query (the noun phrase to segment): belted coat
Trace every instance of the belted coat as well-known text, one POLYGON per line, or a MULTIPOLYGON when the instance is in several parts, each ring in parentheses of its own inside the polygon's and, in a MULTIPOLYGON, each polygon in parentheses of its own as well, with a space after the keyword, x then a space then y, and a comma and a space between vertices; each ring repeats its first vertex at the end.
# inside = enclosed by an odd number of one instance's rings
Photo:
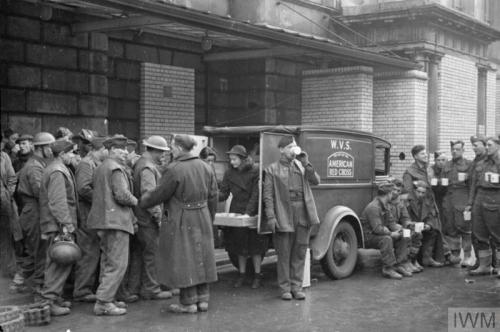
POLYGON ((214 173, 208 164, 189 153, 184 153, 179 156, 166 168, 156 189, 143 194, 140 203, 140 208, 148 208, 163 203, 168 215, 167 221, 162 223, 160 229, 160 241, 157 265, 158 269, 158 282, 176 288, 185 288, 200 284, 213 282, 217 280, 214 252, 214 244, 212 226, 212 221, 215 215, 217 204, 217 181, 214 173))

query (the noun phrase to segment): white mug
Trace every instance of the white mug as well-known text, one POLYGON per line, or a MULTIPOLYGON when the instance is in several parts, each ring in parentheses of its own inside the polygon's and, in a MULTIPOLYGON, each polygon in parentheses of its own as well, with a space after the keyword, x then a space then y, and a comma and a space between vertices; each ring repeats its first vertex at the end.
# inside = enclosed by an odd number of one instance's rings
POLYGON ((499 174, 497 173, 491 173, 490 180, 491 183, 499 183, 499 174))
POLYGON ((447 178, 441 178, 441 185, 444 186, 448 186, 449 182, 449 179, 447 178))
POLYGON ((420 233, 423 231, 424 227, 424 223, 422 222, 419 222, 415 223, 415 232, 420 233))
POLYGON ((470 221, 471 219, 471 211, 465 211, 463 212, 464 220, 465 221, 470 221))
POLYGON ((299 155, 302 151, 300 147, 298 146, 293 146, 291 149, 291 153, 292 151, 295 155, 299 155))
POLYGON ((411 236, 411 230, 409 229, 403 228, 403 237, 406 238, 410 238, 411 236))
POLYGON ((432 178, 431 181, 431 185, 433 186, 437 186, 438 182, 438 179, 436 178, 432 178))
POLYGON ((460 182, 466 181, 467 177, 467 173, 461 172, 459 172, 458 175, 458 181, 462 181, 460 182))
POLYGON ((487 172, 483 175, 485 176, 485 181, 487 182, 491 182, 491 174, 493 173, 489 172, 487 172))

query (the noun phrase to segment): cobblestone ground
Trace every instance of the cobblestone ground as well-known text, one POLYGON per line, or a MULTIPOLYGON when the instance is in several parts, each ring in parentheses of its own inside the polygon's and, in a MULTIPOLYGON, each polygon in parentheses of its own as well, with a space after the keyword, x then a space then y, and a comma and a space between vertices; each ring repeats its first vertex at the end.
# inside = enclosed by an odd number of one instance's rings
MULTIPOLYGON (((240 289, 231 288, 237 272, 231 268, 219 274, 219 281, 211 287, 210 312, 191 315, 181 315, 169 313, 165 309, 168 304, 176 302, 176 298, 166 301, 141 301, 130 305, 127 315, 119 317, 97 317, 92 314, 92 305, 75 303, 70 316, 54 318, 51 324, 43 327, 29 327, 27 331, 70 331, 74 332, 95 331, 308 331, 448 331, 448 308, 463 307, 500 307, 500 280, 493 277, 469 278, 464 269, 453 267, 426 269, 423 273, 398 281, 381 278, 378 255, 366 250, 361 255, 362 268, 358 268, 351 277, 343 280, 332 281, 323 274, 318 264, 312 267, 312 286, 307 289, 307 300, 286 302, 279 299, 274 264, 267 264, 264 269, 265 285, 257 290, 250 289, 249 283, 240 289)), ((8 293, 8 279, 0 279, 0 305, 27 303, 29 296, 8 293)))

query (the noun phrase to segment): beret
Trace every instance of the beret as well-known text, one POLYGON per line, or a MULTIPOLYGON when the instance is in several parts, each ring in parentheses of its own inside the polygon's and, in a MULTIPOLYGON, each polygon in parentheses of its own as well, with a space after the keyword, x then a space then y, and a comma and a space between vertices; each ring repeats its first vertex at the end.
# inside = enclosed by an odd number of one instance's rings
POLYGON ((278 143, 278 148, 283 148, 289 145, 294 142, 294 137, 292 136, 283 136, 278 143))
POLYGON ((470 137, 470 140, 472 144, 479 141, 486 145, 486 141, 487 141, 485 136, 481 134, 477 135, 474 135, 470 137))

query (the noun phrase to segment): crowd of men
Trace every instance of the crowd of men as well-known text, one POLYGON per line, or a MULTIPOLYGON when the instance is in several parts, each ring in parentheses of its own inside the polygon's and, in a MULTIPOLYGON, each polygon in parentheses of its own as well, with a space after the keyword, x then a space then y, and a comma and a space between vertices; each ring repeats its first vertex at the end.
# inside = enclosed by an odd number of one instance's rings
MULTIPOLYGON (((180 303, 168 306, 171 311, 179 313, 194 313, 208 310, 209 284, 217 280, 212 224, 217 206, 218 186, 213 166, 190 153, 196 143, 190 135, 176 135, 169 144, 162 136, 152 136, 143 140, 144 154, 135 154, 137 143, 122 135, 106 137, 85 128, 75 135, 61 127, 55 135, 43 131, 34 136, 5 131, 1 151, 2 204, 0 228, 0 264, 14 275, 11 286, 12 291, 33 291, 36 300, 49 301, 52 315, 67 315, 72 304, 63 298, 65 284, 72 283, 74 301, 93 302, 95 315, 122 315, 126 313, 126 303, 144 299, 167 299, 178 293, 180 303), (49 252, 63 237, 75 241, 82 252, 75 264, 60 264, 49 252)), ((440 267, 448 263, 470 268, 471 275, 492 275, 494 266, 500 267, 500 137, 473 136, 471 141, 476 157, 472 162, 463 157, 465 146, 463 141, 451 142, 451 161, 443 153, 435 153, 435 164, 429 168, 426 147, 417 144, 411 151, 415 161, 404 173, 402 180, 395 179, 379 184, 377 196, 361 214, 366 247, 380 249, 383 263, 382 274, 389 278, 400 279, 422 271, 424 267, 440 267), (475 265, 471 253, 474 248, 477 261, 475 265)), ((278 256, 278 279, 282 300, 303 299, 302 279, 311 226, 319 222, 310 185, 317 185, 320 180, 305 152, 300 150, 293 138, 286 136, 277 145, 282 157, 265 170, 263 201, 267 224, 274 234, 273 240, 278 256)))
POLYGON ((426 148, 422 145, 414 146, 411 152, 415 162, 405 171, 402 180, 396 179, 379 184, 378 196, 369 204, 361 215, 364 231, 366 247, 380 249, 383 263, 382 274, 387 278, 400 279, 422 271, 424 267, 441 267, 448 264, 461 266, 469 269, 469 274, 475 276, 496 274, 500 278, 500 137, 485 137, 480 135, 469 138, 476 157, 471 161, 464 158, 465 141, 450 141, 451 159, 447 160, 446 154, 442 152, 435 152, 435 163, 429 168, 426 148), (475 251, 476 262, 474 263, 472 250, 475 251))
MULTIPOLYGON (((62 299, 65 284, 72 283, 73 300, 79 302, 95 302, 94 311, 95 315, 121 315, 126 313, 126 303, 138 301, 139 297, 146 300, 169 298, 180 290, 181 302, 190 285, 188 281, 179 286, 175 281, 169 284, 177 287, 170 291, 162 290, 157 273, 156 258, 158 252, 160 225, 165 217, 162 203, 170 198, 166 193, 150 196, 149 200, 157 200, 156 204, 149 204, 147 196, 140 205, 139 200, 147 192, 160 188, 160 175, 170 163, 172 156, 179 158, 193 148, 195 140, 187 135, 179 135, 169 147, 164 137, 152 136, 142 141, 146 151, 141 155, 134 154, 137 143, 121 135, 105 137, 92 130, 84 129, 74 136, 67 128, 60 128, 55 135, 44 131, 35 135, 19 135, 10 130, 4 132, 1 157, 2 192, 1 249, 0 253, 2 269, 14 275, 11 286, 12 291, 32 291, 36 301, 48 301, 53 316, 70 314, 71 302, 62 299), (50 248, 63 239, 76 242, 82 254, 75 264, 63 264, 55 258, 50 248)), ((206 311, 207 293, 204 299, 197 299, 195 290, 195 304, 206 311)), ((204 180, 193 175, 192 180, 199 182, 192 188, 198 188, 204 180)), ((217 195, 216 183, 210 190, 210 195, 217 195)), ((207 174, 213 170, 200 161, 207 174)), ((178 251, 180 261, 186 256, 178 251)), ((211 181, 215 174, 205 177, 211 181)), ((215 276, 215 263, 212 271, 215 276)))

